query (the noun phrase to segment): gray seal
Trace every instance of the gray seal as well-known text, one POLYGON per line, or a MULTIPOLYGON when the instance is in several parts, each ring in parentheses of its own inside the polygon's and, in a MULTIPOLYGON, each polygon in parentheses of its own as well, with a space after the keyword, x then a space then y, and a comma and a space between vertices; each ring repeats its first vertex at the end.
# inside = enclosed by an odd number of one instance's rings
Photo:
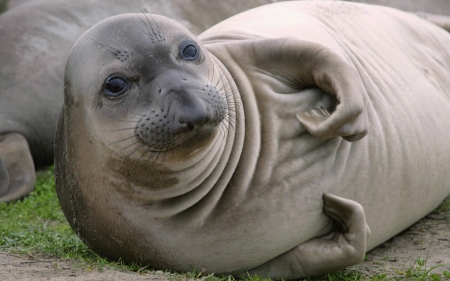
POLYGON ((400 232, 434 209, 450 192, 450 142, 450 34, 414 15, 387 8, 351 3, 325 2, 290 2, 268 5, 237 15, 218 24, 196 37, 179 23, 159 15, 127 14, 107 19, 87 31, 73 47, 66 66, 64 104, 58 121, 55 164, 56 188, 62 209, 73 229, 90 248, 108 258, 179 271, 199 270, 206 273, 242 275, 247 273, 289 279, 322 274, 361 262, 366 252, 400 232))

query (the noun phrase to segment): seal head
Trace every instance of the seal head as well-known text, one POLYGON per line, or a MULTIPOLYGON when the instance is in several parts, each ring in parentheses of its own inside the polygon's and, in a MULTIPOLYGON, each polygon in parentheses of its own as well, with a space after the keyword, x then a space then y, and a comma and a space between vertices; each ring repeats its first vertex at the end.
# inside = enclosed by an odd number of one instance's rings
MULTIPOLYGON (((97 54, 102 66, 98 73, 97 86, 99 91, 92 96, 93 107, 99 111, 99 115, 108 123, 121 124, 122 128, 110 128, 125 131, 124 136, 116 131, 111 133, 118 135, 117 144, 124 142, 128 137, 136 140, 137 147, 133 145, 133 153, 164 152, 186 142, 195 140, 200 135, 211 134, 212 130, 220 124, 227 114, 226 100, 218 87, 219 82, 215 76, 214 66, 205 62, 206 52, 191 33, 179 26, 176 33, 161 29, 160 25, 179 25, 175 21, 155 16, 141 15, 137 28, 133 28, 134 23, 123 24, 119 21, 113 22, 122 28, 112 28, 110 33, 93 34, 87 38, 87 44, 97 45, 97 54)), ((110 139, 111 135, 104 134, 110 139)))

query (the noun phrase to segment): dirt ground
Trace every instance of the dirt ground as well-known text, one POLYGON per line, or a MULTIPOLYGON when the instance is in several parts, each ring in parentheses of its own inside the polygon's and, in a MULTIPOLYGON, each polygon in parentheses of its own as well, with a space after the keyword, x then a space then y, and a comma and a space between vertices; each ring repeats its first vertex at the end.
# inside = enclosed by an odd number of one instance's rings
MULTIPOLYGON (((418 258, 426 259, 426 269, 437 266, 431 273, 441 273, 445 271, 450 271, 450 211, 440 212, 435 211, 408 229, 369 252, 366 261, 351 269, 358 269, 364 274, 371 276, 378 274, 398 275, 414 265, 418 258)), ((168 274, 160 271, 149 273, 140 274, 133 272, 123 272, 111 269, 102 270, 86 268, 80 268, 75 261, 61 261, 56 258, 43 256, 32 257, 0 252, 0 280, 6 281, 37 280, 49 280, 53 281, 62 280, 106 280, 110 281, 121 280, 186 280, 185 276, 168 274)), ((450 197, 445 200, 450 201, 450 197)))
MULTIPOLYGON (((426 270, 435 267, 430 273, 441 273, 445 271, 450 271, 450 209, 449 211, 441 212, 434 211, 418 222, 406 230, 382 244, 368 253, 366 260, 358 266, 359 270, 364 274, 371 276, 378 273, 381 274, 385 273, 389 275, 396 274, 400 274, 415 264, 417 266, 417 259, 420 258, 426 261, 426 270)), ((447 197, 446 202, 450 202, 450 197, 447 197)))

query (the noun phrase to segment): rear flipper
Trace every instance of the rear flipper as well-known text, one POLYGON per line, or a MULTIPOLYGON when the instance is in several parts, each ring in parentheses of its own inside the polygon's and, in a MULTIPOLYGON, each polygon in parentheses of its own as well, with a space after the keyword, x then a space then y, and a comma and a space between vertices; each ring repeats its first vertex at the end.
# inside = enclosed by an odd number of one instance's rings
POLYGON ((367 244, 370 234, 370 230, 366 222, 364 210, 361 205, 354 201, 328 194, 324 194, 323 198, 324 202, 324 213, 334 219, 336 224, 340 226, 340 230, 329 234, 323 237, 312 239, 273 259, 258 267, 248 271, 251 276, 255 274, 266 277, 274 278, 293 279, 320 275, 341 269, 348 266, 354 265, 360 262, 364 259, 367 244))
POLYGON ((29 194, 34 189, 35 181, 35 171, 33 162, 27 141, 22 135, 14 133, 10 133, 8 134, 0 135, 0 202, 8 202, 17 200, 29 194))
POLYGON ((450 17, 441 15, 437 15, 425 13, 416 13, 418 16, 440 27, 444 29, 448 32, 450 32, 450 17))

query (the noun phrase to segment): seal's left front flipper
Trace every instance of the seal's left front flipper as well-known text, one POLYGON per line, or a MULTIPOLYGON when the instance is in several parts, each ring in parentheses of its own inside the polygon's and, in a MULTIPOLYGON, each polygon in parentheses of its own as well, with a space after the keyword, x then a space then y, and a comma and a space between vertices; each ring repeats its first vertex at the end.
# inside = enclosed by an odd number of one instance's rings
POLYGON ((359 75, 355 67, 351 65, 330 49, 324 46, 310 42, 288 39, 283 45, 286 50, 293 53, 292 56, 298 65, 291 75, 297 75, 290 78, 297 83, 299 88, 311 87, 317 87, 335 97, 338 103, 335 111, 331 113, 322 108, 315 108, 298 112, 296 117, 309 133, 320 139, 328 139, 333 137, 340 136, 349 141, 356 141, 364 137, 368 131, 368 121, 365 102, 367 95, 365 88, 359 75))
POLYGON ((35 182, 35 170, 33 161, 26 138, 19 134, 12 133, 8 134, 0 135, 0 202, 8 202, 17 200, 29 194, 33 190, 35 182))
POLYGON ((251 41, 246 45, 242 44, 243 48, 250 48, 245 53, 250 54, 253 59, 250 63, 272 75, 286 79, 299 90, 316 87, 327 93, 336 99, 337 103, 336 110, 330 114, 326 111, 321 109, 307 109, 298 113, 296 117, 311 135, 323 140, 338 136, 342 137, 348 141, 357 141, 366 135, 368 131, 368 120, 366 108, 367 93, 356 68, 335 52, 328 47, 312 42, 287 38, 285 39, 262 39, 251 41))
POLYGON ((309 240, 304 243, 258 267, 248 271, 251 276, 255 274, 259 276, 268 276, 275 278, 291 279, 321 275, 359 263, 364 259, 368 240, 370 235, 370 230, 366 222, 364 210, 361 205, 354 201, 328 194, 324 194, 323 198, 324 204, 323 212, 333 218, 340 230, 321 237, 309 240))

